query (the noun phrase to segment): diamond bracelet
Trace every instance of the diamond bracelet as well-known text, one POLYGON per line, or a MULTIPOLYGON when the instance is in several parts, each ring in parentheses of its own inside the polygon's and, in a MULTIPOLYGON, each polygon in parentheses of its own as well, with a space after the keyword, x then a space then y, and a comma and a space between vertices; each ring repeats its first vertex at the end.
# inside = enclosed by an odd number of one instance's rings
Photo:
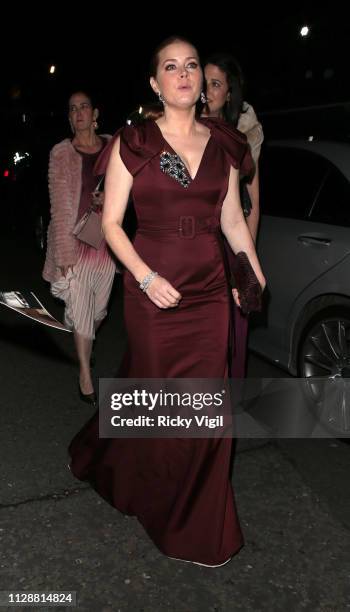
POLYGON ((139 288, 145 293, 149 286, 152 281, 158 274, 157 272, 152 271, 148 274, 147 274, 139 284, 139 288))

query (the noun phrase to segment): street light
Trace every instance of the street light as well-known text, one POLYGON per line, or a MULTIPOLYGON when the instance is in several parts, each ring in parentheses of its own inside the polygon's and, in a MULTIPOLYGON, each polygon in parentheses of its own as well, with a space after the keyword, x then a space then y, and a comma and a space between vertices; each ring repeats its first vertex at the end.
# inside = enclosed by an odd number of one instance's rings
POLYGON ((310 30, 308 26, 303 26, 300 30, 300 35, 303 37, 305 37, 309 35, 310 31, 310 30))
POLYGON ((54 74, 56 70, 56 66, 55 65, 51 65, 49 71, 50 74, 54 74))

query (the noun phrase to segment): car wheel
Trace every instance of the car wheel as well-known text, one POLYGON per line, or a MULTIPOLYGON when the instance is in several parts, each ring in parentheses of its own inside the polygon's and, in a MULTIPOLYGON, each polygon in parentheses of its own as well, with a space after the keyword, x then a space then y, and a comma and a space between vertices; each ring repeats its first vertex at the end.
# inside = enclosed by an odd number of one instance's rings
POLYGON ((323 311, 313 318, 304 331, 300 345, 298 364, 299 375, 305 379, 305 389, 308 397, 321 422, 333 435, 348 437, 350 433, 350 309, 345 307, 333 307, 323 311))

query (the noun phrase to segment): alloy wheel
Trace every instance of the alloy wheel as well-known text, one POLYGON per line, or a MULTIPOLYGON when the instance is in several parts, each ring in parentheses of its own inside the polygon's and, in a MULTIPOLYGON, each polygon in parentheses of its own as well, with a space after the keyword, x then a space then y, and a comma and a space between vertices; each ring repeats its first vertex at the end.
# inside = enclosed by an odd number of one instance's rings
POLYGON ((346 437, 350 435, 350 317, 333 316, 318 319, 305 335, 299 357, 300 374, 305 380, 305 388, 310 399, 316 409, 318 418, 334 435, 346 437))

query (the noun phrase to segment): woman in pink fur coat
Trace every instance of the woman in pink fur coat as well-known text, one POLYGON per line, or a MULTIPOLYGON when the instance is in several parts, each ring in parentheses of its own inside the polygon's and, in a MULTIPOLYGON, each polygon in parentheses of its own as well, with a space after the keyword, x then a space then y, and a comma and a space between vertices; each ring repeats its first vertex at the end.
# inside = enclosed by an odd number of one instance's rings
POLYGON ((82 242, 74 236, 73 231, 75 225, 88 209, 92 200, 92 193, 99 182, 93 170, 97 158, 110 139, 108 135, 96 135, 98 112, 89 95, 83 91, 77 91, 69 97, 69 120, 73 135, 71 139, 66 139, 54 146, 50 154, 49 169, 49 188, 51 208, 51 219, 48 231, 48 245, 43 275, 44 279, 51 283, 51 293, 65 302, 65 322, 73 330, 76 350, 79 362, 79 393, 82 400, 92 404, 96 404, 96 397, 91 376, 90 365, 92 346, 96 330, 105 316, 115 272, 115 264, 104 241, 98 250, 82 242))

